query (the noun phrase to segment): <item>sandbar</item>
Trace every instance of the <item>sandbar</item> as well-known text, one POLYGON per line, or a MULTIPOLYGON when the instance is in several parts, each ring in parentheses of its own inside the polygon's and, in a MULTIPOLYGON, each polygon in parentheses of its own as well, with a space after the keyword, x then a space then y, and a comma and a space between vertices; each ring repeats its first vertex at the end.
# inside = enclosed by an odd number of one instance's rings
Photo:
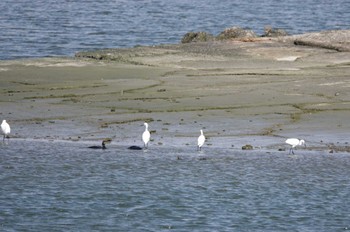
POLYGON ((246 144, 250 144, 256 149, 268 149, 277 150, 285 147, 284 140, 289 137, 302 138, 307 141, 307 150, 350 151, 350 52, 329 47, 300 45, 293 43, 291 37, 285 38, 264 38, 246 41, 242 40, 217 41, 105 50, 79 53, 74 57, 61 57, 0 61, 0 117, 8 121, 12 128, 11 139, 30 139, 88 141, 99 141, 106 138, 112 139, 112 145, 142 145, 141 136, 144 121, 149 123, 152 136, 151 146, 194 146, 202 128, 207 138, 206 146, 239 149, 246 144))

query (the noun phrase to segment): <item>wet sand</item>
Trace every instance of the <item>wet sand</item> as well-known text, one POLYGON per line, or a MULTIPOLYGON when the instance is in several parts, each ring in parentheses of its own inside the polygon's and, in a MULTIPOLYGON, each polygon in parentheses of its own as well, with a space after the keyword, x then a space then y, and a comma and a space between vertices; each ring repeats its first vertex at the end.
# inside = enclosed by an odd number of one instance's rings
POLYGON ((233 40, 228 41, 148 47, 99 51, 97 58, 95 53, 80 53, 74 58, 49 58, 25 60, 0 61, 0 117, 8 121, 12 128, 11 138, 58 140, 87 141, 99 141, 104 138, 111 138, 114 145, 142 145, 141 136, 144 121, 149 122, 153 140, 149 146, 195 146, 200 129, 203 129, 208 139, 205 146, 241 148, 244 144, 250 144, 257 148, 273 149, 286 148, 283 141, 288 137, 296 137, 305 139, 309 150, 349 151, 350 117, 350 53, 332 49, 295 45, 286 39, 273 39, 265 38, 252 41, 233 40))

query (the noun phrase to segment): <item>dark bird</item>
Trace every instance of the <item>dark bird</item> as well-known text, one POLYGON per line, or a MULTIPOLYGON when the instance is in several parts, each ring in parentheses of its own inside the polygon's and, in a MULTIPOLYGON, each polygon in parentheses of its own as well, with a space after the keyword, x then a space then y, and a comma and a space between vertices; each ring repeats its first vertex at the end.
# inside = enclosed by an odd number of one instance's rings
POLYGON ((133 145, 133 146, 128 147, 129 150, 142 150, 142 147, 133 145))
POLYGON ((87 148, 94 149, 107 149, 105 145, 105 141, 102 141, 102 146, 90 146, 87 148))

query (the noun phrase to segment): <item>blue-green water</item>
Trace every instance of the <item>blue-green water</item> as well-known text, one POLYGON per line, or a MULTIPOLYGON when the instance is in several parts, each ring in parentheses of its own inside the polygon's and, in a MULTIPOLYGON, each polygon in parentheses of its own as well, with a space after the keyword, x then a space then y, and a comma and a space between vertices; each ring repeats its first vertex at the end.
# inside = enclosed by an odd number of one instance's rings
POLYGON ((11 140, 7 145, 0 144, 0 231, 193 231, 345 231, 350 229, 350 208, 348 203, 350 199, 350 155, 346 153, 331 153, 297 150, 295 155, 290 156, 285 152, 260 150, 250 151, 242 151, 238 149, 223 149, 212 147, 206 147, 199 153, 192 147, 151 147, 146 151, 131 151, 113 144, 106 150, 95 150, 87 149, 88 144, 67 142, 44 142, 11 140))
POLYGON ((0 60, 26 57, 63 56, 74 55, 77 51, 119 47, 131 47, 137 45, 150 45, 166 43, 178 43, 186 32, 193 31, 205 31, 216 35, 226 28, 237 26, 250 28, 261 35, 266 25, 284 29, 291 34, 334 29, 350 29, 350 0, 342 0, 323 1, 315 0, 262 0, 200 0, 196 1, 180 0, 115 0, 111 1, 99 0, 74 1, 68 0, 1 0, 0 5, 1 12, 0 17, 0 60))

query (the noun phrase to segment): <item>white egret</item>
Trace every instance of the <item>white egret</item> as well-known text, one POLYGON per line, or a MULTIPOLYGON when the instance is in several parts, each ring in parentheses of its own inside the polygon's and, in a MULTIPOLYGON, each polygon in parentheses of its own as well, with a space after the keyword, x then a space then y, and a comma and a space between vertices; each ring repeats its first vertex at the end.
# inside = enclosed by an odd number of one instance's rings
POLYGON ((203 133, 203 130, 200 130, 201 133, 199 137, 198 138, 198 150, 201 150, 202 145, 203 146, 206 139, 203 133))
POLYGON ((1 129, 3 134, 4 135, 3 140, 5 140, 5 138, 9 135, 11 131, 10 126, 6 121, 7 120, 3 120, 1 125, 1 129))
POLYGON ((150 140, 150 132, 148 130, 148 123, 145 122, 144 124, 145 128, 145 130, 142 135, 142 139, 144 143, 144 147, 147 148, 148 148, 148 144, 150 140))
POLYGON ((294 154, 294 150, 293 152, 294 147, 304 145, 305 147, 305 141, 301 139, 302 140, 295 138, 289 138, 284 142, 286 143, 290 145, 291 145, 290 151, 289 154, 291 153, 294 154))

